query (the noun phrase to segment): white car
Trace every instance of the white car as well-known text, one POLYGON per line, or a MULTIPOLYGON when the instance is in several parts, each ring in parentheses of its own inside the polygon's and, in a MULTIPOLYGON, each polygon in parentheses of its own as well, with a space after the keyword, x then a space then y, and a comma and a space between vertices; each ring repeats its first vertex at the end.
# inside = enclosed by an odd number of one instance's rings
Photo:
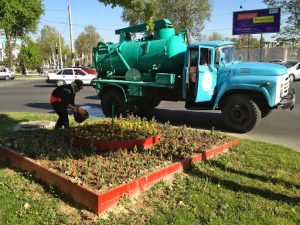
POLYGON ((7 68, 2 68, 4 69, 0 69, 0 79, 10 80, 11 78, 11 80, 15 78, 15 73, 9 69, 7 68))
POLYGON ((296 80, 300 79, 300 62, 296 61, 288 61, 284 64, 283 64, 288 70, 288 74, 291 82, 295 80, 296 80))
POLYGON ((97 77, 93 74, 90 74, 80 68, 65 68, 55 73, 48 73, 47 83, 54 83, 58 86, 66 84, 69 84, 76 79, 82 80, 84 84, 91 84, 91 81, 97 77))

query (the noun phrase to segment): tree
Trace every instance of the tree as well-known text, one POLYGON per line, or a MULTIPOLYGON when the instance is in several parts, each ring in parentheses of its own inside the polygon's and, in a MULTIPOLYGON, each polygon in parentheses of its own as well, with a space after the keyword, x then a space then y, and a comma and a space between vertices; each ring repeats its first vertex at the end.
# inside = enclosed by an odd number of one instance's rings
MULTIPOLYGON (((230 41, 235 42, 237 47, 240 48, 248 48, 248 35, 241 35, 241 37, 239 38, 231 38, 230 41)), ((260 48, 260 39, 254 38, 253 35, 249 35, 249 47, 252 48, 260 48)), ((262 41, 264 42, 264 38, 262 41)))
POLYGON ((119 6, 123 8, 123 9, 127 9, 132 11, 136 13, 141 12, 141 15, 143 15, 143 21, 146 21, 148 24, 153 25, 153 14, 155 6, 155 1, 157 0, 99 0, 99 2, 101 2, 105 4, 106 5, 111 5, 112 8, 119 6))
MULTIPOLYGON (((53 63, 57 60, 56 51, 58 51, 59 45, 59 39, 58 37, 59 33, 54 27, 47 25, 45 25, 41 30, 39 37, 37 39, 37 43, 42 59, 48 63, 53 62, 53 63)), ((67 47, 65 46, 65 42, 63 37, 60 38, 62 49, 62 53, 63 55, 67 53, 67 47)))
POLYGON ((208 35, 208 39, 209 41, 222 40, 224 39, 222 35, 221 34, 217 32, 213 32, 209 37, 208 35))
POLYGON ((106 5, 111 4, 113 8, 117 5, 124 8, 122 16, 123 20, 132 24, 130 25, 147 22, 152 28, 153 24, 153 19, 160 19, 167 18, 171 20, 174 25, 175 29, 178 31, 183 28, 187 28, 192 35, 197 39, 200 37, 200 33, 203 28, 204 21, 209 19, 211 15, 212 6, 209 0, 136 0, 132 1, 126 0, 98 0, 106 5))
POLYGON ((286 16, 286 19, 284 25, 281 29, 280 33, 277 35, 277 39, 280 40, 296 40, 300 38, 300 4, 299 0, 264 0, 262 1, 270 7, 278 7, 282 9, 282 13, 286 16))
MULTIPOLYGON (((190 33, 194 38, 199 39, 201 35, 201 31, 204 26, 204 21, 209 19, 211 15, 212 6, 209 0, 152 0, 153 10, 153 18, 157 19, 161 19, 166 18, 170 19, 174 26, 177 31, 179 31, 183 28, 188 29, 190 33)), ((135 24, 143 22, 148 22, 144 19, 150 17, 144 14, 149 12, 146 6, 144 11, 138 11, 130 9, 126 9, 123 11, 122 18, 123 20, 128 22, 131 24, 135 24)))
POLYGON ((13 57, 12 52, 16 46, 16 42, 17 38, 20 38, 27 35, 28 33, 36 31, 38 23, 40 16, 44 13, 42 2, 41 0, 0 0, 0 29, 4 30, 6 37, 6 43, 8 51, 9 65, 11 68, 13 65, 13 57))
POLYGON ((23 42, 23 43, 20 50, 17 61, 18 61, 22 69, 23 73, 26 71, 26 68, 31 69, 37 69, 41 67, 41 58, 39 50, 36 44, 30 38, 26 38, 23 42))
POLYGON ((102 39, 94 26, 90 25, 89 25, 85 27, 84 32, 82 32, 80 33, 75 41, 75 47, 77 51, 77 52, 81 57, 79 58, 87 59, 87 62, 84 63, 91 63, 91 57, 88 61, 89 56, 91 56, 93 47, 95 47, 100 40, 102 40, 102 39))

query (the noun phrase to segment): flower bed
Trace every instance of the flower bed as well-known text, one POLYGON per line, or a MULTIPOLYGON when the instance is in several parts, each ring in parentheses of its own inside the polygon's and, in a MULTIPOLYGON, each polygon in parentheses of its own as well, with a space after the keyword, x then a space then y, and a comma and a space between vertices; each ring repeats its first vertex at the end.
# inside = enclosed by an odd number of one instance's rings
POLYGON ((74 142, 74 146, 85 150, 93 148, 99 152, 104 152, 110 150, 128 149, 132 149, 135 147, 150 148, 154 144, 158 144, 158 138, 156 122, 152 121, 143 120, 137 117, 129 116, 125 118, 114 118, 110 121, 108 120, 100 121, 92 123, 86 123, 82 126, 78 126, 73 128, 71 132, 75 139, 74 142))
POLYGON ((206 133, 184 127, 174 127, 169 124, 157 125, 157 131, 160 135, 160 139, 159 143, 147 149, 137 148, 115 152, 107 152, 102 154, 98 154, 92 149, 89 151, 83 151, 73 147, 73 143, 74 139, 69 134, 62 131, 58 132, 50 131, 28 132, 21 132, 15 133, 10 137, 0 139, 0 146, 14 150, 28 157, 33 159, 41 165, 67 177, 73 182, 83 186, 98 193, 102 193, 112 188, 136 179, 173 163, 179 161, 197 153, 204 152, 216 146, 219 146, 230 141, 226 135, 216 132, 206 133))

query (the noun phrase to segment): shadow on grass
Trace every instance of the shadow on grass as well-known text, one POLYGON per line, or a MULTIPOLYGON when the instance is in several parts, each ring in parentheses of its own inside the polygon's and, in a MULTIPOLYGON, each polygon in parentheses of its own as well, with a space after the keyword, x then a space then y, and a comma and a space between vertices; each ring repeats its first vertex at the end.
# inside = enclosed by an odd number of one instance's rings
POLYGON ((235 174, 244 176, 252 179, 256 179, 265 182, 270 182, 274 184, 282 184, 286 187, 289 188, 294 187, 299 189, 300 188, 300 184, 295 184, 291 182, 276 178, 272 178, 274 177, 260 175, 244 171, 237 170, 226 166, 226 165, 219 161, 214 160, 210 160, 209 163, 211 165, 217 167, 221 170, 235 174))
POLYGON ((26 120, 22 119, 17 119, 19 120, 13 119, 5 114, 1 114, 0 112, 0 135, 3 136, 3 134, 8 132, 12 130, 13 127, 17 124, 21 122, 23 122, 26 120))
POLYGON ((225 179, 208 173, 204 171, 200 171, 197 167, 192 167, 186 172, 192 176, 201 177, 207 177, 211 183, 218 185, 220 185, 225 188, 232 191, 237 192, 242 192, 259 196, 272 201, 277 201, 284 202, 288 204, 299 205, 300 203, 300 197, 291 197, 280 193, 276 193, 272 191, 268 190, 266 190, 256 187, 241 184, 237 182, 225 179))
POLYGON ((50 103, 29 103, 25 104, 26 106, 34 108, 43 109, 51 110, 51 112, 54 112, 53 108, 50 103))

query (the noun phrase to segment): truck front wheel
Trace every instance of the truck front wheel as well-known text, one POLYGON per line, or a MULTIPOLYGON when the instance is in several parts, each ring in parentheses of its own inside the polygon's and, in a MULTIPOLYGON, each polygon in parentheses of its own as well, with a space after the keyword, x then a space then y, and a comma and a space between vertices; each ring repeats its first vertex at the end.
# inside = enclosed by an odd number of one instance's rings
POLYGON ((227 97, 225 101, 222 105, 222 116, 224 121, 228 128, 232 130, 237 132, 244 133, 249 131, 259 124, 261 117, 261 111, 256 103, 253 99, 246 95, 238 94, 227 97))
POLYGON ((120 91, 112 89, 104 92, 101 97, 101 105, 103 112, 104 113, 106 117, 110 117, 119 116, 122 114, 125 114, 126 108, 126 104, 125 99, 123 95, 120 91))

